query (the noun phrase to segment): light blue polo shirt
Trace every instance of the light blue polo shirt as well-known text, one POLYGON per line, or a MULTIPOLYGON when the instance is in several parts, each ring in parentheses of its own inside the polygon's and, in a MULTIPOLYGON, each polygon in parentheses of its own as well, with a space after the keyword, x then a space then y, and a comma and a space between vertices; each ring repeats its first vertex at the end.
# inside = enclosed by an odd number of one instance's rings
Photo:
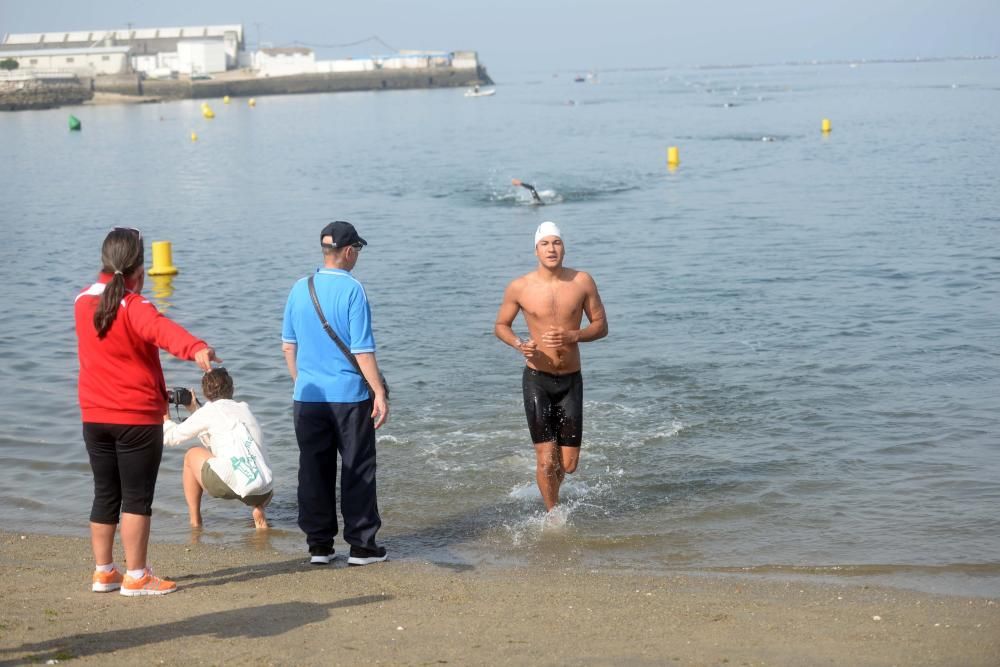
MULTIPOLYGON (((284 312, 282 341, 298 345, 296 363, 298 372, 293 395, 294 400, 304 402, 354 403, 366 400, 370 395, 362 378, 324 329, 315 310, 308 288, 308 278, 301 278, 291 289, 284 312)), ((338 269, 319 268, 316 272, 314 281, 318 299, 329 324, 352 353, 375 353, 375 343, 371 326, 371 311, 363 286, 349 272, 338 269)))

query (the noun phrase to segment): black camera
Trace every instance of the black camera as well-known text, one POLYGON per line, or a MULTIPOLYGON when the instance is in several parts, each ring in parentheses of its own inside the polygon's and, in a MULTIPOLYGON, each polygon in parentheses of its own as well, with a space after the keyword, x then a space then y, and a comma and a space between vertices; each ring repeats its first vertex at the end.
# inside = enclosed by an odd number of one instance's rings
POLYGON ((191 391, 183 387, 176 387, 168 390, 167 394, 168 402, 174 405, 181 406, 188 406, 192 401, 193 397, 191 391))

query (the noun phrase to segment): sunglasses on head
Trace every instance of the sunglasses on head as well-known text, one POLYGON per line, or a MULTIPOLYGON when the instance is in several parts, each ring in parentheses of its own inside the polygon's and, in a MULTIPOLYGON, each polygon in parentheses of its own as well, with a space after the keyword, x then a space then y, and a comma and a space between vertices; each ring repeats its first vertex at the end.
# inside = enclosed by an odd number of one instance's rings
POLYGON ((126 231, 130 232, 135 233, 140 240, 142 240, 142 234, 140 230, 136 228, 130 227, 113 227, 111 231, 126 231))
MULTIPOLYGON (((349 246, 353 248, 358 252, 359 252, 364 248, 364 244, 357 242, 359 243, 354 243, 349 246)), ((320 245, 324 248, 335 249, 339 246, 334 245, 336 244, 323 243, 320 245)))

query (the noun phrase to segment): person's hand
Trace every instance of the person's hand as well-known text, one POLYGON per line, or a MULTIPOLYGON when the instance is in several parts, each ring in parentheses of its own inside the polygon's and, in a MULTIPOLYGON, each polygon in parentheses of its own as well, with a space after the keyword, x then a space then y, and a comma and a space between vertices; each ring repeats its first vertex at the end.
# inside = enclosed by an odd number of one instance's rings
POLYGON ((198 408, 198 405, 196 393, 192 387, 187 390, 191 393, 192 398, 189 404, 185 405, 186 409, 191 413, 195 412, 198 408))
POLYGON ((170 421, 170 416, 169 412, 168 412, 163 415, 163 419, 164 423, 168 421, 170 421))
POLYGON ((204 373, 212 370, 212 362, 218 363, 222 363, 221 359, 217 357, 214 348, 210 347, 205 347, 194 354, 194 361, 204 373))
POLYGON ((537 344, 531 339, 523 340, 519 339, 517 347, 524 357, 529 360, 533 358, 537 352, 537 344))
POLYGON ((373 401, 373 408, 371 416, 375 421, 374 427, 377 429, 387 422, 389 410, 388 402, 384 393, 376 394, 373 401))
POLYGON ((542 341, 545 346, 553 348, 560 348, 578 342, 579 338, 579 332, 567 330, 562 328, 551 327, 542 335, 542 341))

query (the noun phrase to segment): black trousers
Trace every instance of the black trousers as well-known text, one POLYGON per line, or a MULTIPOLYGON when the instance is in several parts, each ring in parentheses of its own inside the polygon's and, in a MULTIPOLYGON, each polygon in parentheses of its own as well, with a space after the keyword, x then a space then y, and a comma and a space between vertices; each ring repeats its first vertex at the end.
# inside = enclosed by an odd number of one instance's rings
POLYGON ((306 535, 308 547, 332 547, 338 528, 335 501, 338 454, 341 460, 341 512, 344 524, 344 539, 349 544, 365 548, 376 547, 375 535, 381 526, 377 503, 375 429, 371 416, 372 404, 371 399, 357 403, 320 403, 295 401, 293 410, 295 431, 300 452, 298 486, 298 525, 306 535))
POLYGON ((90 518, 93 523, 112 524, 119 523, 120 512, 147 516, 151 515, 156 481, 163 451, 163 425, 130 425, 83 423, 83 434, 94 478, 94 498, 90 518))

